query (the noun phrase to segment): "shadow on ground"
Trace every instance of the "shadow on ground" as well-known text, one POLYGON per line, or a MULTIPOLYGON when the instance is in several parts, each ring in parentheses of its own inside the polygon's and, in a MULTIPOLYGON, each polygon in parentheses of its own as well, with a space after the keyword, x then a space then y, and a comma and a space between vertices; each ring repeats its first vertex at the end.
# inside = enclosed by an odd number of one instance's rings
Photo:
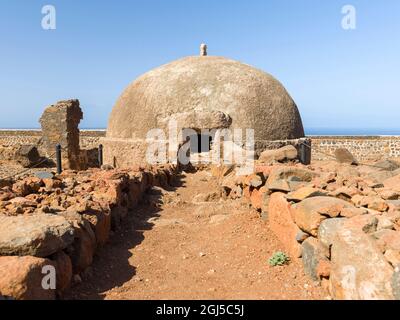
MULTIPOLYGON (((131 250, 140 244, 144 239, 144 232, 152 229, 154 225, 150 220, 153 218, 160 217, 162 200, 162 191, 158 188, 151 188, 147 192, 139 206, 131 212, 125 223, 116 231, 111 234, 109 242, 103 247, 98 249, 94 258, 93 264, 81 275, 82 283, 73 286, 63 297, 64 300, 81 300, 88 299, 101 300, 105 298, 104 292, 108 291, 116 287, 120 287, 126 282, 132 279, 136 274, 136 268, 129 263, 129 260, 132 256, 131 250)), ((164 188, 167 192, 175 191, 179 188, 185 187, 184 174, 178 174, 170 186, 164 188)))

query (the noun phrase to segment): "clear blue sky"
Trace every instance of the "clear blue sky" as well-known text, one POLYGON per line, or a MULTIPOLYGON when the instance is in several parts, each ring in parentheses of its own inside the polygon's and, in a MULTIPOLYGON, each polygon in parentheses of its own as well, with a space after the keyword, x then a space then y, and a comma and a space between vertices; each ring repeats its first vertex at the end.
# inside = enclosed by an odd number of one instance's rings
POLYGON ((250 64, 271 73, 283 83, 297 103, 306 128, 400 129, 400 93, 400 0, 212 0, 116 0, 112 1, 78 0, 0 0, 0 128, 30 128, 39 126, 38 120, 45 106, 62 99, 80 98, 85 118, 80 128, 106 128, 108 116, 118 96, 131 81, 152 68, 187 55, 198 55, 199 43, 206 42, 209 47, 209 54, 224 56, 250 64), (48 4, 55 5, 57 12, 57 30, 46 31, 41 28, 42 6, 48 4), (357 10, 357 30, 347 31, 341 28, 342 6, 351 3, 357 10))

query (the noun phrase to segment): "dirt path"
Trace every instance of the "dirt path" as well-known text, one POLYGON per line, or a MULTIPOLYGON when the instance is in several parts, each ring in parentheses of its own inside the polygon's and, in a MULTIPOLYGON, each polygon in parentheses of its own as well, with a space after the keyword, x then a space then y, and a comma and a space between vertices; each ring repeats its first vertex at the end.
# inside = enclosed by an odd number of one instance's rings
POLYGON ((320 287, 312 283, 303 273, 300 260, 292 261, 289 266, 271 268, 268 264, 268 258, 275 252, 283 249, 274 235, 270 232, 266 223, 259 217, 258 213, 239 201, 212 200, 207 202, 196 202, 195 195, 206 194, 217 190, 216 182, 207 171, 201 171, 194 174, 185 174, 182 178, 182 186, 172 193, 154 189, 149 196, 148 203, 141 206, 122 230, 113 236, 111 242, 99 251, 94 263, 87 273, 82 284, 74 287, 66 298, 71 299, 323 299, 328 295, 320 287))

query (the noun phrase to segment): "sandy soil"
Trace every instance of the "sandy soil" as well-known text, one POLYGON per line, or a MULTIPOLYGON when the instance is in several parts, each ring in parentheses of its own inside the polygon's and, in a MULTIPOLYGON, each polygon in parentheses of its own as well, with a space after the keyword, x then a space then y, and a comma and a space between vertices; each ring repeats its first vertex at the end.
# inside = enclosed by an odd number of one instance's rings
POLYGON ((216 191, 218 186, 207 171, 183 174, 180 187, 170 191, 153 190, 148 197, 147 202, 137 209, 121 231, 114 234, 109 244, 98 251, 93 265, 83 277, 83 283, 74 286, 64 298, 69 299, 240 299, 325 299, 328 295, 322 288, 308 279, 303 273, 300 259, 292 260, 289 265, 281 267, 269 267, 268 260, 274 252, 283 250, 282 246, 276 238, 269 230, 267 223, 260 218, 259 214, 240 201, 230 201, 217 200, 199 203, 193 201, 196 195, 216 191))

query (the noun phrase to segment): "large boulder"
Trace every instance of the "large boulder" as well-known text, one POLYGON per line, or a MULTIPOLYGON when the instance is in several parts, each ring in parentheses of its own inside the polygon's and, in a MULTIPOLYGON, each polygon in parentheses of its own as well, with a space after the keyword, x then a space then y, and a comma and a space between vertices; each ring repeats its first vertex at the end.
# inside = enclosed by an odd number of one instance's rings
POLYGON ((288 145, 281 148, 272 150, 266 150, 262 152, 259 158, 259 160, 263 163, 272 163, 275 161, 281 162, 287 160, 293 160, 297 159, 298 155, 297 149, 293 146, 292 145, 288 145))
POLYGON ((20 255, 18 256, 29 255, 39 257, 47 257, 69 246, 74 241, 74 230, 70 223, 64 218, 60 216, 48 215, 21 216, 0 216, 0 255, 20 255))
POLYGON ((332 244, 336 236, 336 234, 346 220, 347 219, 341 218, 330 218, 332 219, 327 219, 322 222, 319 227, 318 234, 318 238, 324 246, 330 247, 332 244))
POLYGON ((311 182, 313 178, 317 176, 315 172, 308 170, 296 167, 277 167, 272 170, 268 178, 266 185, 270 190, 288 192, 293 191, 303 186, 307 183, 311 182))
POLYGON ((68 211, 62 214, 73 226, 75 230, 75 238, 73 244, 66 249, 66 253, 68 254, 71 259, 74 274, 79 274, 92 264, 93 258, 96 248, 97 244, 95 232, 91 223, 79 214, 71 211, 68 211))
POLYGON ((383 170, 390 171, 394 171, 400 168, 400 164, 398 162, 391 160, 382 160, 374 164, 374 167, 383 170))
POLYGON ((32 145, 21 145, 16 152, 16 159, 14 159, 24 167, 27 168, 37 165, 40 160, 41 159, 38 151, 36 146, 32 145))
POLYGON ((315 197, 309 198, 293 206, 295 221, 298 226, 304 231, 314 236, 317 236, 319 227, 322 221, 323 221, 329 217, 334 218, 339 216, 341 211, 345 208, 352 208, 353 206, 349 203, 343 200, 335 198, 322 196, 323 197, 315 197))
POLYGON ((269 201, 268 213, 269 225, 270 229, 277 237, 282 243, 284 247, 289 253, 292 257, 297 258, 301 256, 301 245, 296 239, 299 233, 302 233, 293 220, 291 213, 290 207, 290 203, 286 200, 284 194, 276 192, 272 194, 269 201))
POLYGON ((302 243, 302 260, 305 273, 309 276, 315 281, 319 281, 323 277, 329 277, 330 266, 329 261, 329 248, 323 244, 315 238, 310 237, 302 243))
POLYGON ((340 163, 351 164, 349 165, 357 164, 358 162, 349 150, 345 148, 337 148, 334 153, 337 161, 340 163))
POLYGON ((55 290, 43 288, 42 283, 46 273, 43 273, 43 268, 47 266, 54 266, 54 263, 49 260, 30 256, 19 257, 13 256, 0 256, 0 296, 20 300, 55 300, 55 290))
POLYGON ((395 175, 397 176, 390 177, 387 179, 383 181, 384 186, 387 188, 391 189, 395 191, 400 192, 400 175, 395 175))
POLYGON ((384 300, 393 299, 393 293, 391 284, 393 273, 393 269, 384 257, 381 251, 372 237, 365 233, 366 229, 362 220, 367 221, 367 217, 357 217, 347 220, 337 232, 331 250, 331 270, 330 285, 332 297, 336 299, 355 300, 384 300))
POLYGON ((70 257, 62 251, 61 251, 51 256, 51 260, 54 262, 56 269, 56 283, 57 293, 61 295, 66 289, 70 286, 72 278, 72 265, 70 257))
MULTIPOLYGON (((384 184, 384 181, 389 179, 393 177, 394 176, 394 172, 393 171, 381 170, 374 170, 366 175, 367 178, 371 180, 376 184, 384 184)), ((386 184, 385 187, 387 187, 386 184)))
POLYGON ((289 201, 298 202, 302 201, 308 198, 319 196, 327 196, 328 194, 329 193, 324 190, 320 189, 309 186, 307 186, 299 189, 293 192, 289 193, 286 197, 289 201))

